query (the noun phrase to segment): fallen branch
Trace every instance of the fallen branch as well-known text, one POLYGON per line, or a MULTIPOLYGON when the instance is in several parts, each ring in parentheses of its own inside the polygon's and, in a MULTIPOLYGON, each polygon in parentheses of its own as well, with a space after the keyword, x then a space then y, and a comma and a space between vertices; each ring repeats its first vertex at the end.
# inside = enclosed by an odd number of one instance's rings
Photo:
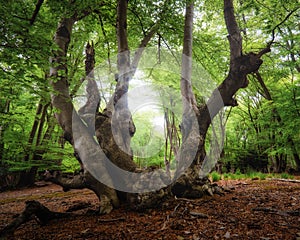
POLYGON ((267 213, 271 213, 283 216, 288 216, 286 215, 295 216, 300 216, 300 212, 299 210, 293 211, 283 211, 271 208, 259 207, 255 208, 253 208, 252 211, 259 211, 267 213))
POLYGON ((98 219, 98 222, 104 222, 105 223, 110 222, 125 221, 126 219, 122 217, 118 218, 110 219, 98 219))
POLYGON ((295 183, 300 183, 300 180, 288 179, 274 178, 267 178, 267 180, 276 181, 290 182, 295 183))
POLYGON ((206 219, 209 217, 208 215, 200 212, 189 211, 191 212, 189 214, 194 217, 206 219))
POLYGON ((26 201, 26 206, 24 211, 20 214, 9 224, 0 231, 0 239, 4 238, 9 235, 14 233, 15 230, 21 225, 33 219, 37 220, 39 224, 43 225, 47 224, 50 220, 65 218, 67 217, 74 216, 75 215, 71 213, 67 213, 55 212, 51 211, 46 207, 39 202, 34 200, 32 201, 26 201), (36 216, 36 218, 32 217, 36 216))

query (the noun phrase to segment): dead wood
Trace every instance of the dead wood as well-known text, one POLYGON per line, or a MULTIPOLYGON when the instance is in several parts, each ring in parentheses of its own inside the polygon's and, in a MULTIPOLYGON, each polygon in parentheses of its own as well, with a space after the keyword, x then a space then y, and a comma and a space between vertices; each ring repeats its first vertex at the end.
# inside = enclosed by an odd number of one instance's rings
POLYGON ((288 216, 286 215, 295 216, 300 216, 300 210, 292 211, 286 211, 278 210, 273 208, 257 207, 258 208, 253 208, 252 211, 259 211, 267 213, 271 213, 283 216, 288 216))
POLYGON ((209 216, 206 214, 200 212, 190 211, 189 215, 190 214, 192 216, 199 218, 207 219, 209 216))
POLYGON ((268 178, 268 180, 275 181, 289 182, 294 183, 300 183, 300 180, 288 179, 274 178, 268 178))
POLYGON ((75 214, 69 213, 53 212, 39 202, 37 201, 26 201, 26 206, 24 211, 20 214, 9 224, 0 231, 0 239, 4 238, 9 235, 13 234, 16 229, 21 225, 33 219, 37 220, 38 224, 44 225, 48 223, 50 221, 56 219, 66 218, 74 215, 75 214))
POLYGON ((125 221, 126 219, 122 217, 118 218, 108 219, 98 219, 98 222, 104 222, 105 223, 110 222, 125 221))

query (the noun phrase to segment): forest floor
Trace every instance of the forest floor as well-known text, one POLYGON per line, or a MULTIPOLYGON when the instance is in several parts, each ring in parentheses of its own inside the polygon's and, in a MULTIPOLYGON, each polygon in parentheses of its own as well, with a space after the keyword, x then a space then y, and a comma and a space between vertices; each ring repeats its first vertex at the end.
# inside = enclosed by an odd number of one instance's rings
POLYGON ((129 210, 124 207, 116 210, 107 215, 101 216, 87 214, 88 210, 96 210, 99 203, 95 195, 90 190, 74 190, 67 192, 63 192, 60 187, 52 184, 21 190, 0 193, 0 229, 10 223, 16 215, 24 210, 26 200, 37 200, 53 211, 64 212, 84 203, 89 207, 74 212, 74 216, 70 218, 50 221, 46 226, 41 226, 34 220, 29 221, 18 228, 10 239, 105 239, 169 239, 173 240, 194 239, 260 239, 265 240, 270 239, 300 239, 300 183, 285 182, 272 180, 229 180, 227 181, 219 181, 218 184, 223 186, 229 191, 223 196, 217 195, 194 200, 182 199, 175 199, 165 203, 162 208, 150 210, 140 213, 129 210))

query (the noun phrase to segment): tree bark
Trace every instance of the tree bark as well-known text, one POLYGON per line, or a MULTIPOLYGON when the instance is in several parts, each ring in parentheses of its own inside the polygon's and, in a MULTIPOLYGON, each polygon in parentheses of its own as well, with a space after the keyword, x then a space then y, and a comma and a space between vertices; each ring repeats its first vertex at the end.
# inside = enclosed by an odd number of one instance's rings
POLYGON ((72 124, 72 119, 73 107, 70 96, 69 91, 69 86, 67 78, 67 66, 66 61, 68 46, 71 38, 72 28, 76 18, 72 17, 70 18, 63 18, 59 24, 56 32, 54 37, 54 41, 57 45, 59 49, 54 54, 50 61, 51 61, 52 66, 50 69, 50 75, 49 75, 53 89, 51 96, 52 101, 52 105, 58 110, 55 114, 56 118, 58 121, 64 132, 64 138, 68 141, 73 145, 72 124))
MULTIPOLYGON (((247 74, 255 72, 258 70, 263 61, 260 59, 262 55, 270 51, 270 45, 258 53, 254 53, 242 54, 242 37, 234 13, 233 0, 224 0, 224 17, 228 33, 228 38, 230 45, 230 66, 228 75, 225 79, 213 92, 206 104, 197 107, 196 114, 199 128, 199 132, 196 134, 191 130, 183 132, 183 146, 185 137, 191 134, 195 134, 192 138, 195 144, 199 147, 191 165, 181 177, 173 184, 172 189, 173 193, 178 196, 191 197, 197 197, 203 195, 204 191, 203 187, 200 185, 207 186, 207 176, 213 167, 205 152, 205 142, 207 131, 213 119, 224 106, 237 106, 237 102, 233 97, 240 88, 244 88, 248 86, 247 74)), ((189 21, 189 13, 187 10, 185 26, 184 42, 189 43, 191 29, 188 25, 189 21)), ((187 145, 186 149, 182 149, 182 154, 180 161, 183 164, 188 161, 190 151, 187 145)), ((183 85, 183 92, 187 97, 190 91, 188 86, 183 85)), ((183 125, 188 126, 190 124, 184 124, 184 121, 189 118, 183 117, 183 125)), ((185 54, 189 51, 184 47, 185 54)))
MULTIPOLYGON (((52 96, 52 105, 58 109, 56 117, 64 132, 64 138, 72 144, 75 150, 77 158, 80 161, 91 154, 94 155, 95 149, 99 148, 97 152, 101 155, 103 159, 98 159, 100 165, 100 169, 107 169, 104 165, 104 158, 107 158, 118 167, 131 172, 135 170, 136 166, 132 158, 130 147, 130 140, 135 130, 128 107, 126 94, 128 90, 129 82, 135 71, 132 71, 132 66, 130 62, 127 34, 127 8, 128 2, 125 0, 118 0, 117 19, 118 60, 118 81, 115 92, 106 111, 96 114, 95 126, 98 143, 95 142, 89 128, 93 126, 93 116, 88 120, 84 117, 90 114, 95 117, 95 110, 97 113, 96 101, 99 97, 96 86, 93 79, 89 78, 87 87, 88 97, 87 104, 79 111, 80 117, 74 112, 68 88, 66 58, 67 51, 70 40, 72 27, 77 17, 66 18, 62 19, 56 32, 54 39, 59 48, 52 60, 53 66, 50 70, 51 84, 54 90, 52 96), (116 119, 116 125, 121 131, 117 132, 117 137, 112 135, 112 116, 113 112, 116 119), (76 137, 74 140, 72 129, 76 130, 76 137), (86 123, 88 127, 81 122, 80 115, 86 123), (122 146, 128 150, 124 152, 118 146, 122 146), (93 109, 93 113, 86 109, 93 109), (100 148, 97 144, 100 143, 100 148)), ((77 179, 73 185, 60 177, 56 182, 67 189, 70 187, 86 187, 92 189, 100 199, 106 195, 115 208, 119 205, 119 200, 115 190, 103 185, 89 173, 89 169, 85 169, 84 174, 84 184, 79 184, 77 179)), ((141 46, 146 46, 154 34, 153 28, 141 41, 141 46)), ((136 68, 143 50, 138 50, 134 63, 136 68)), ((108 173, 103 172, 103 176, 111 182, 110 186, 114 186, 112 180, 108 173)))
MULTIPOLYGON (((194 5, 193 1, 187 1, 186 5, 185 24, 184 29, 183 50, 182 55, 181 78, 180 82, 183 105, 183 110, 181 127, 182 137, 182 144, 180 148, 180 153, 177 157, 177 167, 175 177, 180 176, 178 180, 172 185, 172 192, 179 197, 197 197, 189 195, 191 192, 195 193, 193 186, 198 175, 197 167, 199 163, 197 156, 201 154, 203 144, 200 138, 199 132, 194 128, 196 119, 193 118, 193 114, 199 115, 199 110, 196 104, 195 97, 192 90, 191 76, 192 70, 192 63, 193 23, 194 5), (196 156, 191 165, 187 169, 184 174, 182 170, 186 168, 186 164, 192 156, 194 146, 198 146, 199 151, 197 151, 196 156)), ((203 195, 201 190, 198 196, 203 195)))
MULTIPOLYGON (((54 40, 59 49, 56 51, 51 59, 52 66, 50 70, 50 82, 53 88, 52 99, 52 105, 58 110, 55 114, 57 120, 64 132, 64 138, 73 145, 77 158, 81 163, 81 159, 92 151, 91 146, 99 147, 92 138, 92 136, 88 128, 82 121, 75 111, 73 111, 73 106, 69 92, 69 86, 67 76, 67 66, 66 61, 68 46, 71 38, 72 28, 76 20, 76 16, 69 18, 63 18, 59 24, 55 35, 54 40), (73 129, 76 129, 77 136, 76 143, 74 140, 73 133, 73 129)), ((94 191, 99 198, 100 199, 104 197, 110 199, 109 204, 113 204, 114 208, 119 206, 119 201, 116 194, 116 191, 106 186, 93 177, 86 169, 81 183, 79 183, 78 179, 75 179, 76 184, 72 184, 65 179, 53 180, 55 181, 66 189, 71 187, 78 188, 86 187, 94 191)), ((94 96, 96 89, 94 89, 95 85, 92 79, 89 79, 88 86, 89 95, 89 102, 86 106, 90 106, 94 104, 94 100, 98 98, 94 96), (93 88, 89 88, 91 84, 93 88), (90 100, 94 97, 93 101, 90 100)), ((90 63, 88 60, 86 64, 90 63)))

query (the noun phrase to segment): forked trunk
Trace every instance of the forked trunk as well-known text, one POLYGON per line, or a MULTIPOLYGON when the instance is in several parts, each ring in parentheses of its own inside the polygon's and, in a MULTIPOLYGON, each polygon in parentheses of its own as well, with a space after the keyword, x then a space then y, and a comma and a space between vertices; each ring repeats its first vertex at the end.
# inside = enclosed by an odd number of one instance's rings
MULTIPOLYGON (((251 53, 243 56, 242 49, 242 37, 234 15, 233 0, 224 0, 224 14, 226 26, 229 34, 228 38, 230 45, 230 67, 228 76, 213 92, 207 103, 200 106, 195 106, 191 85, 191 81, 189 73, 191 66, 190 62, 191 56, 191 45, 192 3, 187 7, 186 12, 182 68, 181 90, 185 100, 182 127, 183 142, 180 157, 179 155, 180 165, 176 175, 181 177, 172 185, 172 191, 176 196, 193 197, 199 197, 206 193, 212 194, 215 189, 208 187, 207 176, 214 166, 212 161, 207 156, 205 150, 205 142, 208 129, 214 118, 224 106, 236 106, 237 102, 233 97, 239 89, 247 87, 248 83, 247 74, 252 73, 257 71, 262 63, 261 56, 270 51, 270 45, 257 54, 251 53), (196 115, 198 127, 194 127, 193 113, 196 115), (186 167, 192 157, 193 161, 185 172, 180 172, 186 167), (184 143, 189 138, 189 144, 184 143), (195 146, 198 146, 195 153, 195 146)), ((218 153, 221 154, 221 148, 218 153)))
MULTIPOLYGON (((120 199, 128 201, 139 209, 155 205, 166 196, 170 195, 171 191, 177 196, 194 197, 199 197, 205 194, 211 194, 219 188, 211 188, 206 177, 209 172, 206 168, 211 166, 205 152, 205 140, 208 129, 213 119, 224 106, 236 106, 237 102, 233 97, 239 89, 247 86, 247 74, 257 71, 262 63, 261 56, 270 51, 269 46, 257 54, 251 53, 242 55, 242 38, 234 14, 232 0, 224 0, 224 13, 230 45, 230 69, 227 77, 213 93, 206 104, 197 107, 191 84, 192 50, 193 2, 188 0, 186 10, 184 40, 182 64, 181 85, 183 100, 183 115, 181 129, 183 138, 180 152, 177 156, 179 165, 175 173, 175 183, 168 187, 161 188, 158 192, 131 194, 127 194, 114 190, 117 184, 127 186, 136 182, 134 177, 129 181, 122 179, 120 175, 113 173, 108 166, 116 166, 127 173, 136 171, 136 165, 133 161, 130 146, 130 140, 135 130, 128 107, 127 94, 130 80, 133 76, 144 48, 138 48, 131 63, 127 39, 127 0, 118 0, 117 25, 118 55, 118 81, 115 92, 106 109, 103 113, 97 113, 98 100, 99 98, 93 78, 88 78, 87 93, 87 104, 79 113, 73 112, 73 106, 71 102, 66 75, 67 69, 65 59, 74 19, 63 19, 59 26, 55 36, 55 40, 60 49, 53 59, 54 67, 51 68, 52 85, 55 91, 52 97, 52 105, 60 110, 56 115, 59 123, 64 131, 64 137, 73 145, 79 160, 90 161, 85 165, 85 174, 72 180, 58 178, 54 181, 66 188, 88 188, 93 190, 102 201, 109 203, 103 207, 103 212, 109 212, 111 208, 110 202, 117 208, 120 199), (89 128, 94 128, 98 142, 95 141, 89 128), (96 175, 106 182, 106 186, 95 178, 96 175), (91 105, 94 112, 85 111, 91 105), (84 118, 85 113, 91 114, 91 118, 84 118), (93 117, 96 112, 96 118, 93 117), (80 117, 84 120, 84 124, 80 117)), ((160 179, 157 180, 156 173, 150 173, 138 187, 143 188, 144 184, 159 184, 170 183, 170 178, 158 172, 160 179)), ((140 47, 145 47, 155 33, 156 25, 145 36, 141 42, 140 47)))

